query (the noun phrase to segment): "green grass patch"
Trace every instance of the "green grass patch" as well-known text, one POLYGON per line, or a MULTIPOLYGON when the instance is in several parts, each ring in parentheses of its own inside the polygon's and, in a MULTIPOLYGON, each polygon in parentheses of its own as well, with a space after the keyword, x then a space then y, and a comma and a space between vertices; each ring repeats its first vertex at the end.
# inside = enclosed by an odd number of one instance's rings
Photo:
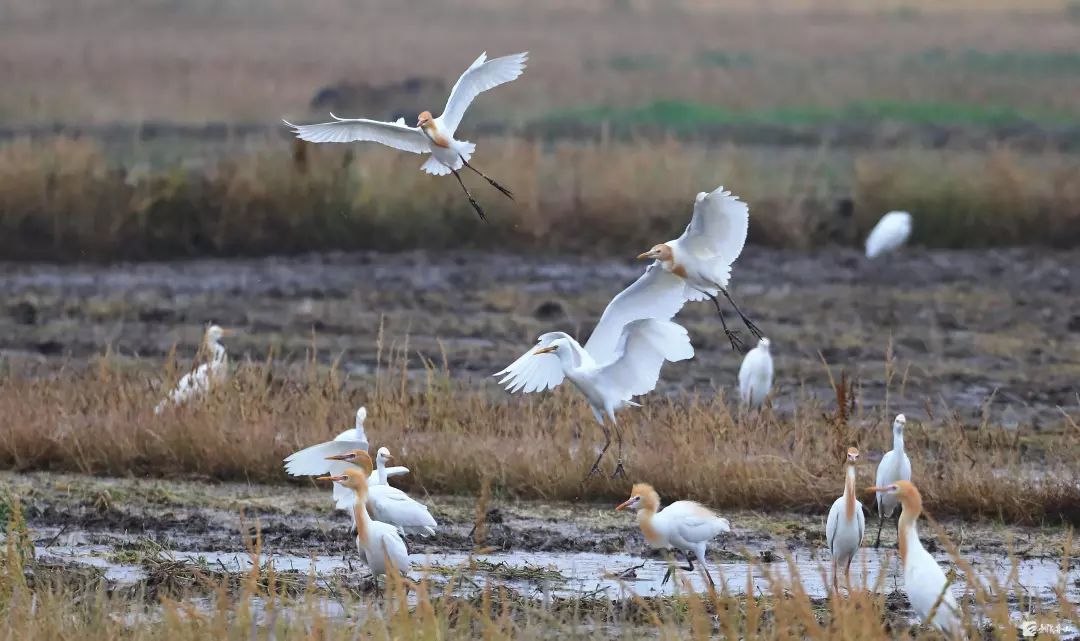
POLYGON ((754 65, 754 59, 753 55, 747 52, 716 50, 703 50, 698 52, 696 57, 696 61, 699 66, 725 68, 745 68, 754 65))

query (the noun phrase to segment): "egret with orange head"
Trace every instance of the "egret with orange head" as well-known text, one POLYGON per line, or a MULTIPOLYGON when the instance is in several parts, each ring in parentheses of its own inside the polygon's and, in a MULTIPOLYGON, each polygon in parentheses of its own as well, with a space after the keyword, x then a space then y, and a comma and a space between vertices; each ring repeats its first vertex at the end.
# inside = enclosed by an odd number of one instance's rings
MULTIPOLYGON (((430 513, 427 507, 411 498, 403 491, 384 483, 372 483, 369 479, 365 499, 367 509, 373 519, 394 525, 403 534, 418 534, 425 536, 434 534, 437 523, 430 513)), ((330 461, 339 461, 362 466, 367 462, 367 471, 370 476, 370 456, 363 449, 326 457, 330 461)), ((391 456, 388 449, 384 447, 379 450, 377 457, 383 461, 388 460, 391 456)), ((384 481, 386 476, 380 473, 384 481)))
POLYGON ((850 592, 850 566, 855 554, 861 545, 865 529, 865 518, 861 504, 856 498, 856 464, 860 453, 855 447, 849 447, 847 453, 844 492, 842 496, 835 500, 829 512, 826 527, 826 537, 832 560, 833 593, 839 593, 838 577, 840 568, 844 567, 845 585, 850 592))

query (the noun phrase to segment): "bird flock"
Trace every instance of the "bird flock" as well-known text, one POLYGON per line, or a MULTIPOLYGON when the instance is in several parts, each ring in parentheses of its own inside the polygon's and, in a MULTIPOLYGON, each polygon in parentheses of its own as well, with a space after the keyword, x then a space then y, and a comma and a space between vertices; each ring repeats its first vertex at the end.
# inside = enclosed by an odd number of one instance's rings
MULTIPOLYGON (((626 476, 618 412, 640 404, 632 400, 655 390, 663 364, 694 358, 694 347, 686 329, 672 320, 687 302, 712 301, 732 349, 745 350, 738 331, 727 327, 721 296, 758 343, 746 352, 737 375, 741 402, 751 412, 769 400, 775 375, 770 341, 736 303, 728 291, 732 267, 746 244, 750 208, 722 186, 696 195, 690 220, 680 237, 653 246, 636 257, 650 262, 639 277, 611 299, 584 345, 564 331, 548 332, 515 361, 494 375, 509 393, 537 393, 553 389, 568 380, 586 400, 606 439, 585 479, 601 472, 600 465, 614 438, 618 457, 611 477, 626 476)), ((332 482, 334 507, 350 515, 358 554, 374 576, 408 572, 410 565, 405 536, 432 536, 439 526, 427 507, 388 482, 410 471, 406 467, 386 465, 393 458, 387 446, 379 447, 373 460, 365 427, 367 408, 359 407, 354 424, 331 441, 312 445, 284 459, 286 473, 332 482)), ((477 145, 454 137, 467 109, 480 93, 517 79, 524 72, 527 52, 491 59, 482 53, 457 80, 440 117, 423 110, 415 124, 332 116, 331 122, 298 126, 285 121, 299 139, 316 143, 376 142, 407 152, 430 155, 420 169, 435 176, 453 174, 477 215, 486 221, 486 213, 467 187, 460 172, 469 169, 511 200, 513 193, 470 163, 477 145)), ((947 589, 945 574, 917 539, 916 524, 922 509, 921 494, 911 482, 912 467, 903 443, 904 415, 898 415, 893 425, 893 448, 881 460, 872 490, 879 519, 877 547, 883 522, 901 508, 896 527, 906 592, 918 616, 944 630, 954 630, 959 622, 959 608, 947 589)), ((617 510, 635 510, 639 527, 649 546, 681 553, 692 573, 695 561, 712 586, 706 559, 707 542, 732 530, 729 521, 694 501, 678 500, 661 509, 660 496, 649 483, 637 483, 617 510)), ((825 524, 834 593, 840 594, 840 573, 850 591, 850 566, 864 539, 865 515, 856 495, 858 449, 848 449, 845 463, 843 493, 831 506, 825 524)), ((200 398, 226 379, 229 363, 221 340, 229 331, 212 324, 206 330, 203 348, 209 359, 181 379, 175 389, 155 409, 156 414, 200 398)), ((901 247, 912 233, 912 216, 905 212, 890 212, 873 228, 866 241, 866 257, 874 258, 901 247)), ((665 584, 677 566, 671 556, 665 584)))

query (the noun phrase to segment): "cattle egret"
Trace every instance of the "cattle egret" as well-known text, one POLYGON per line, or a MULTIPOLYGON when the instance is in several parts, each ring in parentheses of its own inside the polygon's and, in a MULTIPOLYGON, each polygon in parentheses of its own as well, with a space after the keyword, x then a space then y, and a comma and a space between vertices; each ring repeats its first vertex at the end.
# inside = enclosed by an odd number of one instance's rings
POLYGON ((654 289, 669 288, 681 292, 683 301, 712 300, 716 308, 733 348, 740 349, 740 342, 735 332, 728 329, 716 294, 722 293, 754 336, 760 339, 763 333, 748 319, 734 302, 727 290, 732 265, 743 249, 747 235, 749 217, 748 206, 721 186, 710 193, 701 192, 697 195, 691 220, 684 232, 679 238, 655 246, 638 256, 639 259, 654 259, 653 263, 639 281, 647 281, 654 289))
MULTIPOLYGON (((632 509, 637 511, 638 524, 646 540, 653 548, 664 549, 674 548, 684 554, 688 566, 680 569, 694 571, 691 552, 701 565, 710 584, 715 586, 706 564, 705 554, 707 543, 722 533, 730 532, 729 520, 718 516, 709 509, 694 501, 677 501, 659 511, 660 497, 650 484, 638 483, 633 486, 630 498, 616 507, 616 510, 632 509)), ((666 584, 675 567, 670 566, 661 584, 666 584)))
POLYGON ((203 342, 203 349, 209 353, 209 360, 182 377, 173 391, 155 407, 154 414, 161 414, 168 405, 180 406, 192 399, 204 395, 213 387, 224 383, 228 375, 228 359, 226 351, 220 340, 231 334, 231 330, 212 324, 206 330, 203 342))
POLYGON ((385 575, 391 572, 407 572, 410 566, 406 544, 394 526, 371 518, 364 506, 368 489, 367 478, 371 471, 371 459, 365 451, 366 466, 348 468, 342 474, 321 476, 317 480, 328 480, 344 486, 355 496, 353 510, 357 534, 357 551, 374 576, 385 575))
POLYGON ((464 166, 476 173, 509 198, 513 199, 513 193, 474 167, 469 161, 475 149, 475 143, 453 139, 468 106, 480 93, 517 79, 524 70, 527 56, 525 52, 488 60, 485 52, 480 55, 456 82, 441 115, 433 118, 430 111, 420 112, 416 127, 408 127, 403 119, 387 122, 365 119, 343 119, 331 114, 332 122, 298 126, 285 121, 300 139, 317 143, 331 142, 344 143, 360 141, 376 142, 401 150, 419 154, 431 153, 431 157, 420 167, 427 173, 440 176, 453 173, 471 204, 481 219, 486 219, 485 213, 465 185, 458 171, 464 166))
POLYGON ((955 599, 948 591, 948 583, 945 573, 928 552, 923 548, 916 530, 917 521, 922 511, 922 500, 920 492, 910 481, 898 480, 886 486, 875 486, 866 490, 888 494, 898 499, 902 507, 898 531, 899 551, 904 571, 904 588, 911 605, 923 622, 931 621, 938 629, 954 635, 958 634, 961 628, 960 611, 955 599))
MULTIPOLYGON (((875 482, 877 486, 884 487, 900 480, 911 481, 911 462, 904 449, 904 440, 903 431, 906 421, 904 414, 897 414, 892 427, 893 435, 893 449, 885 454, 878 465, 875 482)), ((877 548, 880 544, 881 531, 884 518, 892 516, 898 505, 897 496, 879 491, 876 495, 876 500, 879 517, 879 526, 874 547, 877 548)), ((899 536, 899 520, 897 526, 899 536)))
POLYGON ((871 231, 866 240, 866 256, 871 259, 883 254, 896 250, 906 242, 912 232, 912 216, 908 212, 898 211, 893 211, 884 215, 871 231))
MULTIPOLYGON (((427 507, 411 498, 402 490, 377 481, 373 484, 369 479, 366 497, 367 509, 375 520, 390 524, 398 528, 401 533, 419 534, 423 536, 434 535, 437 522, 430 514, 427 507)), ((356 450, 328 457, 330 461, 351 463, 362 467, 367 460, 369 477, 371 475, 370 464, 370 457, 365 450, 356 450)), ((376 457, 381 457, 385 460, 391 458, 389 451, 381 447, 376 457)))
POLYGON ((745 356, 739 370, 738 378, 742 402, 749 407, 757 407, 761 405, 769 394, 773 381, 774 371, 773 362, 770 351, 770 339, 762 337, 755 348, 749 351, 745 356))
POLYGON ((826 527, 826 537, 832 559, 833 592, 839 593, 838 577, 840 566, 844 568, 846 586, 850 591, 850 566, 854 556, 861 544, 865 528, 865 519, 861 504, 856 498, 856 464, 859 454, 858 450, 853 447, 848 449, 845 482, 843 495, 835 500, 829 512, 826 527))
POLYGON ((587 399, 594 415, 604 432, 605 444, 586 477, 599 472, 599 463, 611 444, 611 433, 605 421, 605 415, 614 427, 619 446, 619 457, 613 476, 625 474, 622 457, 622 441, 615 414, 618 409, 639 405, 632 401, 632 397, 648 393, 656 387, 661 367, 665 361, 675 362, 691 358, 694 354, 686 329, 668 320, 642 319, 624 322, 622 305, 628 290, 623 292, 610 303, 584 347, 566 333, 552 332, 540 335, 537 346, 494 375, 504 377, 498 382, 513 394, 519 390, 528 393, 554 388, 568 378, 587 399))

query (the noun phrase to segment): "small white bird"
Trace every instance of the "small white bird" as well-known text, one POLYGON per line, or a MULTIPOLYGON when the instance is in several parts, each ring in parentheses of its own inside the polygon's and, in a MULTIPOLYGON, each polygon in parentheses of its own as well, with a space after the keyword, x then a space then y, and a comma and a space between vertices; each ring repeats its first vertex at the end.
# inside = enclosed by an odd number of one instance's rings
POLYGON ((868 488, 867 491, 882 492, 897 498, 902 506, 902 512, 899 521, 899 551, 904 571, 904 588, 912 607, 923 622, 930 621, 939 629, 955 636, 963 631, 959 608, 953 595, 948 592, 948 583, 945 573, 930 554, 923 547, 916 531, 917 520, 922 511, 922 498, 917 488, 910 481, 900 480, 885 486, 868 488))
MULTIPOLYGON (((646 540, 653 548, 664 549, 674 548, 684 554, 688 566, 680 569, 694 571, 691 552, 701 565, 710 584, 716 586, 707 567, 705 555, 707 543, 722 533, 730 532, 730 524, 728 520, 717 515, 709 509, 694 501, 676 501, 660 511, 660 497, 650 484, 638 483, 633 486, 630 498, 616 507, 616 510, 632 509, 637 511, 638 524, 646 540)), ((661 584, 666 584, 675 569, 670 566, 661 584)))
POLYGON ((664 361, 676 362, 693 357, 694 351, 686 330, 678 324, 666 320, 642 319, 616 325, 619 315, 618 303, 625 290, 608 307, 584 347, 566 333, 552 332, 541 335, 536 348, 525 353, 509 366, 493 376, 503 376, 499 383, 512 393, 522 390, 526 393, 537 392, 557 387, 568 378, 586 398, 597 421, 604 431, 606 442, 586 478, 599 471, 599 463, 611 444, 611 433, 605 422, 606 416, 614 427, 619 446, 619 461, 612 476, 625 474, 622 458, 622 441, 615 416, 616 410, 639 405, 631 400, 635 396, 646 394, 656 387, 664 361), (613 349, 608 349, 614 331, 619 338, 613 349))
MULTIPOLYGON (((907 420, 903 414, 897 414, 892 427, 893 435, 893 449, 883 456, 877 468, 875 484, 880 487, 887 486, 899 480, 911 481, 912 475, 911 462, 904 449, 904 439, 903 430, 907 420)), ((876 495, 877 510, 879 515, 879 526, 874 547, 877 548, 880 544, 881 531, 884 518, 892 516, 898 505, 897 498, 893 495, 878 491, 876 495)), ((899 520, 896 527, 899 536, 899 520)))
POLYGON ((850 591, 850 566, 855 554, 862 543, 865 527, 865 518, 861 503, 856 498, 856 464, 859 454, 856 448, 852 447, 847 450, 847 460, 844 493, 833 504, 829 512, 826 527, 826 537, 832 559, 833 592, 839 593, 838 575, 840 567, 844 568, 846 586, 850 591))
POLYGON ((871 259, 883 254, 896 250, 906 242, 912 232, 912 217, 910 213, 901 211, 892 211, 883 216, 871 231, 866 240, 866 256, 871 259))
POLYGON ((396 149, 419 154, 431 153, 431 157, 420 168, 431 175, 454 174, 474 209, 482 219, 486 219, 485 213, 464 184, 458 171, 464 166, 475 172, 509 198, 513 199, 513 193, 468 163, 475 149, 475 143, 455 140, 454 136, 467 108, 480 93, 516 79, 523 73, 528 54, 524 52, 488 60, 485 52, 481 54, 459 78, 452 89, 442 115, 434 119, 430 111, 420 112, 416 128, 407 126, 402 118, 393 123, 366 119, 343 119, 330 114, 335 120, 331 122, 298 126, 284 121, 300 139, 316 143, 331 142, 344 143, 360 141, 378 142, 396 149))
POLYGON ((762 337, 759 341, 758 345, 746 354, 739 369, 738 378, 742 402, 749 407, 758 407, 764 402, 771 390, 774 374, 774 368, 770 350, 770 339, 762 337))
POLYGON ((360 467, 351 467, 339 475, 330 475, 322 476, 317 480, 328 480, 344 486, 356 497, 353 510, 357 533, 356 541, 359 555, 375 577, 394 572, 404 573, 411 569, 406 544, 394 526, 371 518, 364 506, 367 498, 367 478, 372 471, 371 458, 364 452, 367 467, 362 460, 360 467))
MULTIPOLYGON (((373 482, 369 479, 366 497, 366 506, 373 519, 396 526, 402 534, 418 534, 425 536, 433 535, 438 524, 431 515, 427 507, 411 498, 403 491, 385 483, 379 484, 379 477, 373 482)), ((363 461, 370 461, 370 457, 365 450, 356 450, 326 457, 331 461, 363 466, 363 461)), ((377 456, 386 459, 392 458, 387 448, 380 448, 377 456)), ((369 477, 378 473, 369 473, 369 477)))
POLYGON ((178 406, 185 404, 191 399, 205 395, 210 389, 225 382, 228 376, 228 359, 226 351, 220 340, 231 334, 232 330, 225 329, 212 323, 207 329, 204 336, 203 347, 209 354, 209 360, 182 377, 173 391, 155 407, 154 413, 160 415, 169 405, 178 406))
POLYGON ((714 303, 733 348, 739 349, 740 342, 735 332, 728 330, 716 294, 722 293, 753 335, 760 339, 762 334, 755 324, 748 319, 734 302, 727 290, 732 264, 742 252, 747 236, 749 216, 748 206, 721 186, 710 193, 701 192, 696 197, 692 219, 680 238, 653 246, 650 250, 639 255, 638 259, 654 259, 646 272, 631 288, 651 285, 653 290, 662 288, 678 290, 682 295, 680 302, 710 299, 714 303))

